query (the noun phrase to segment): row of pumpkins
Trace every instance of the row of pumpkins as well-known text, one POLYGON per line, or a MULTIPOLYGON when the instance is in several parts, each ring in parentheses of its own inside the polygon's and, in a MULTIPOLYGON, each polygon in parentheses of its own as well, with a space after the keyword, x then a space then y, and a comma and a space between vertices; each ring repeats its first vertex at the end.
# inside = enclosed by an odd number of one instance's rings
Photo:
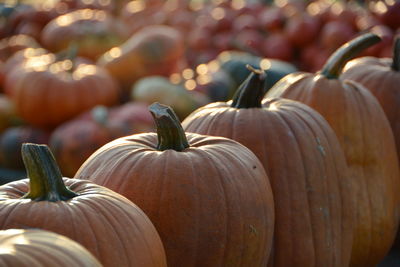
MULTIPOLYGON (((400 60, 400 38, 395 39, 393 59, 362 58, 349 61, 364 49, 380 41, 378 35, 367 33, 354 39, 337 50, 318 73, 297 72, 286 76, 268 90, 266 84, 268 77, 264 71, 248 66, 251 73, 238 89, 231 101, 211 103, 195 111, 181 122, 172 108, 155 102, 148 108, 156 124, 156 131, 118 138, 100 148, 86 160, 72 179, 63 177, 50 150, 45 145, 23 144, 22 156, 29 178, 0 186, 0 207, 1 229, 39 228, 63 235, 81 244, 105 266, 375 266, 384 258, 394 243, 400 217, 400 174, 395 138, 400 138, 397 109, 400 60)), ((6 256, 8 265, 13 265, 11 258, 19 247, 17 242, 6 256)), ((34 244, 24 232, 21 237, 15 239, 34 244)), ((81 266, 95 266, 92 256, 81 266)), ((44 236, 40 240, 56 240, 62 237, 44 236)), ((38 261, 47 261, 37 250, 38 261)), ((30 249, 21 249, 20 253, 32 253, 30 249)), ((22 258, 14 257, 15 263, 22 258)))

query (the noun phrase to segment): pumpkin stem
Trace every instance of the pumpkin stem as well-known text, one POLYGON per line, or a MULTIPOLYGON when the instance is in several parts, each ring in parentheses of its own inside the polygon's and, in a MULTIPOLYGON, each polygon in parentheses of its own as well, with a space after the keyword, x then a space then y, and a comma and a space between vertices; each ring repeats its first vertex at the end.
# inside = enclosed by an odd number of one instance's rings
POLYGON ((344 44, 339 48, 330 56, 320 72, 319 73, 329 79, 338 79, 338 78, 342 72, 345 65, 348 61, 352 59, 365 49, 381 41, 381 39, 378 35, 371 33, 366 33, 344 44))
POLYGON ((21 149, 22 157, 30 182, 30 191, 22 198, 28 198, 34 201, 49 201, 54 202, 61 201, 65 201, 77 196, 78 194, 68 189, 64 184, 61 173, 53 155, 47 145, 41 145, 29 143, 24 143, 21 149))
POLYGON ((187 140, 186 135, 177 116, 173 110, 173 109, 168 106, 157 103, 153 103, 153 104, 149 106, 149 110, 154 118, 157 129, 158 141, 157 149, 160 151, 171 149, 178 151, 182 151, 190 146, 187 140))
POLYGON ((261 108, 261 104, 263 97, 265 93, 264 88, 266 75, 265 71, 258 69, 253 68, 252 66, 247 64, 246 68, 251 71, 251 72, 244 82, 240 85, 235 94, 232 100, 231 107, 238 108, 238 109, 245 108, 261 108))
POLYGON ((392 66, 391 66, 394 71, 400 71, 400 35, 398 35, 395 39, 395 41, 393 47, 393 55, 392 66))

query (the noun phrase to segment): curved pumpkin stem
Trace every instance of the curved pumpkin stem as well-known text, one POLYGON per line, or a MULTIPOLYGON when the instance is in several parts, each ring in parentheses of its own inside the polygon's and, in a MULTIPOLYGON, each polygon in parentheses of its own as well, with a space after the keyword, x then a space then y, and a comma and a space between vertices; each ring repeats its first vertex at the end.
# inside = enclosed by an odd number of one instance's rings
POLYGON ((262 99, 265 93, 264 89, 266 74, 263 70, 256 69, 249 65, 245 65, 251 72, 247 78, 240 86, 237 90, 233 98, 231 106, 232 107, 240 109, 243 108, 261 108, 262 99))
POLYGON ((30 191, 22 198, 28 198, 34 201, 49 201, 54 202, 61 201, 65 201, 77 196, 78 194, 68 189, 63 182, 61 173, 53 155, 50 150, 46 145, 41 145, 28 143, 24 143, 21 150, 22 154, 22 158, 24 162, 30 182, 30 191))
POLYGON ((340 75, 346 63, 350 60, 356 56, 362 51, 371 46, 382 40, 378 35, 371 33, 366 33, 346 43, 339 48, 330 56, 320 72, 319 73, 329 79, 337 79, 340 75))
POLYGON ((182 151, 190 146, 187 140, 186 135, 177 116, 173 110, 168 106, 157 103, 153 103, 153 104, 149 106, 149 110, 154 118, 157 129, 158 141, 157 149, 161 151, 172 149, 176 151, 182 151))
POLYGON ((393 45, 393 54, 392 67, 391 65, 392 70, 396 71, 400 71, 400 35, 398 35, 395 39, 395 41, 393 45))

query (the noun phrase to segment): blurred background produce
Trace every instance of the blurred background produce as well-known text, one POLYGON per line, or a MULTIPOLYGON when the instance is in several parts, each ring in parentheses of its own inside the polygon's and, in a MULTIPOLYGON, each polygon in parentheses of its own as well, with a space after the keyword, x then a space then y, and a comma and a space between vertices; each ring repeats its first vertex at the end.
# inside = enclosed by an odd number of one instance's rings
MULTIPOLYGON (((19 151, 21 141, 34 142, 38 134, 25 134, 30 128, 44 132, 51 137, 39 139, 49 144, 58 159, 62 161, 67 175, 72 175, 87 156, 112 138, 130 134, 152 131, 154 127, 147 113, 147 105, 157 101, 171 106, 182 120, 197 108, 211 102, 229 100, 249 73, 246 64, 262 69, 269 75, 270 87, 285 75, 299 70, 311 72, 318 71, 332 52, 344 43, 361 34, 370 31, 380 35, 383 41, 366 50, 361 56, 391 57, 394 36, 400 32, 400 2, 393 0, 366 1, 300 0, 132 0, 18 0, 4 0, 0 5, 0 135, 1 149, 0 166, 9 171, 11 167, 18 172, 20 167, 19 151), (98 110, 103 117, 93 116, 93 110, 98 110), (123 116, 114 115, 120 109, 124 109, 123 116)), ((0 177, 10 175, 0 172, 0 177)))

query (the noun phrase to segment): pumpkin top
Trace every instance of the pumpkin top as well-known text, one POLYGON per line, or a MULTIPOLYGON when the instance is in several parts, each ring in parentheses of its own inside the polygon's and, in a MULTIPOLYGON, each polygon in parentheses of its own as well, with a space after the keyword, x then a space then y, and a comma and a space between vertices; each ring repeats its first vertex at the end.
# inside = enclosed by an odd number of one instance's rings
POLYGON ((231 107, 240 109, 243 108, 261 108, 261 103, 265 92, 264 91, 266 77, 266 73, 262 70, 255 69, 250 65, 245 65, 251 72, 245 81, 241 84, 232 100, 231 107))
POLYGON ((174 111, 168 106, 160 104, 156 102, 149 106, 149 109, 155 121, 157 129, 158 142, 157 149, 161 151, 172 149, 176 151, 182 151, 190 146, 187 140, 186 135, 178 118, 174 111))
POLYGON ((367 48, 382 40, 378 35, 371 33, 366 33, 344 44, 339 48, 329 57, 327 61, 323 67, 318 73, 322 75, 329 79, 338 79, 343 70, 344 67, 347 62, 356 56, 362 51, 367 48))
POLYGON ((62 178, 63 178, 54 157, 49 149, 46 145, 40 145, 28 143, 24 143, 21 148, 22 158, 24 162, 30 182, 30 189, 28 193, 23 196, 23 198, 28 198, 35 201, 42 201, 44 200, 53 202, 69 200, 78 195, 78 194, 68 189, 65 185, 62 178))

